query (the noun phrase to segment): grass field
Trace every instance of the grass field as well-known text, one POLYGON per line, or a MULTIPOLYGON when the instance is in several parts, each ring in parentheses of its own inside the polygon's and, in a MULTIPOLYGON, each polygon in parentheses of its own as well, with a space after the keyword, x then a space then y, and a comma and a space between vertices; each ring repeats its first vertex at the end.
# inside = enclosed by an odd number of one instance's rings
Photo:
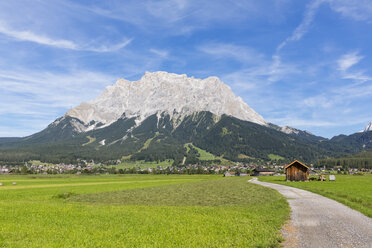
POLYGON ((167 160, 158 162, 154 161, 150 162, 151 161, 147 162, 143 160, 134 161, 128 160, 123 160, 120 164, 116 165, 114 165, 112 166, 118 169, 123 168, 121 169, 128 168, 156 168, 159 166, 165 167, 170 166, 173 164, 174 160, 170 159, 167 160))
POLYGON ((224 165, 233 165, 233 163, 232 162, 228 160, 223 158, 223 154, 222 156, 215 156, 214 154, 210 153, 205 150, 201 149, 202 148, 197 147, 191 143, 186 143, 184 146, 188 152, 190 148, 188 146, 190 145, 195 149, 197 150, 200 156, 197 158, 200 160, 221 160, 221 164, 224 165))
POLYGON ((284 157, 274 154, 269 154, 268 156, 270 160, 284 160, 284 157))
POLYGON ((184 175, 126 175, 76 176, 58 175, 56 176, 0 176, 0 180, 4 185, 0 187, 0 247, 276 247, 281 238, 279 231, 280 227, 289 215, 289 208, 284 198, 274 190, 247 183, 248 178, 223 178, 219 176, 199 175, 190 176, 184 175))
POLYGON ((202 160, 214 160, 218 158, 214 155, 200 148, 195 146, 191 143, 188 143, 183 146, 187 149, 187 153, 188 152, 190 148, 189 149, 189 145, 190 145, 195 149, 197 150, 200 156, 199 159, 202 160))
POLYGON ((367 216, 372 217, 372 175, 356 176, 358 175, 336 175, 336 181, 334 182, 327 181, 325 182, 316 181, 304 182, 286 182, 284 177, 260 177, 259 180, 264 181, 275 183, 282 184, 307 190, 327 197, 333 199, 361 212, 367 216))

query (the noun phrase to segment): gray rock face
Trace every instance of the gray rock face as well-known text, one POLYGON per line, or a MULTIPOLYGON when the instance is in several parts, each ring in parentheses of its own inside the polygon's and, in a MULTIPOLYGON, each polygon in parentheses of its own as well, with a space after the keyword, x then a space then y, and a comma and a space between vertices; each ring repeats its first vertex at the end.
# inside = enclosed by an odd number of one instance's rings
POLYGON ((66 115, 77 118, 86 124, 95 123, 90 125, 87 130, 94 129, 97 123, 102 123, 105 127, 119 119, 124 113, 126 117, 136 117, 138 124, 149 116, 156 113, 166 113, 178 119, 201 111, 209 111, 218 116, 225 114, 244 120, 267 126, 267 122, 263 118, 251 108, 239 97, 235 96, 230 87, 225 84, 216 77, 209 77, 205 79, 198 79, 184 75, 180 75, 166 72, 147 72, 139 81, 129 81, 124 79, 120 79, 113 85, 107 87, 99 97, 88 103, 83 103, 67 112, 66 115))

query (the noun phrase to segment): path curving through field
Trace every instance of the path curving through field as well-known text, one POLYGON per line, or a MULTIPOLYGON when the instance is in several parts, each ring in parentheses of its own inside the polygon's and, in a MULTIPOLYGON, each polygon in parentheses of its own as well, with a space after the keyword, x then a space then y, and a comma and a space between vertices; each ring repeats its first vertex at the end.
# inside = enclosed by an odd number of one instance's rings
POLYGON ((272 188, 276 190, 286 197, 291 209, 291 219, 283 228, 282 232, 286 241, 283 243, 284 247, 296 247, 303 248, 307 247, 328 248, 372 248, 372 219, 340 203, 325 197, 304 190, 282 185, 258 181, 257 177, 248 181, 249 182, 272 188))

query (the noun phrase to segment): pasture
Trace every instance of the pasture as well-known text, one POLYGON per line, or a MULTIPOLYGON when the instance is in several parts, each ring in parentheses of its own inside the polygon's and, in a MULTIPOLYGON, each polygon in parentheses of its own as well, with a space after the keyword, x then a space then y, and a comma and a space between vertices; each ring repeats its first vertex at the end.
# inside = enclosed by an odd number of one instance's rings
POLYGON ((372 217, 372 175, 371 174, 367 175, 336 175, 336 181, 328 181, 328 175, 327 177, 327 181, 323 182, 318 181, 300 182, 289 182, 285 181, 285 177, 259 177, 259 180, 268 182, 281 184, 298 188, 310 191, 324 196, 333 199, 358 211, 359 211, 369 217, 372 217))
POLYGON ((0 180, 4 185, 0 187, 0 247, 277 247, 281 239, 279 229, 289 216, 289 207, 284 198, 274 190, 247 183, 248 177, 223 178, 219 176, 203 175, 106 175, 85 176, 65 175, 48 176, 31 175, 27 176, 0 176, 0 180))

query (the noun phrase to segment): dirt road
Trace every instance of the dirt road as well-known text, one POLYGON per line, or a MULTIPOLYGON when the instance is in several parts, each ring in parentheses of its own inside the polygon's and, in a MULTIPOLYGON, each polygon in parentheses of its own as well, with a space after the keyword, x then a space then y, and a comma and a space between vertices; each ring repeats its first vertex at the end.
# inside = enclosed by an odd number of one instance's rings
POLYGON ((372 219, 340 203, 322 196, 303 190, 282 185, 258 181, 257 178, 252 178, 250 182, 274 189, 286 197, 292 210, 291 217, 291 221, 284 226, 282 232, 286 241, 283 243, 284 247, 297 247, 301 248, 305 247, 318 248, 347 248, 351 247, 372 248, 372 219))

